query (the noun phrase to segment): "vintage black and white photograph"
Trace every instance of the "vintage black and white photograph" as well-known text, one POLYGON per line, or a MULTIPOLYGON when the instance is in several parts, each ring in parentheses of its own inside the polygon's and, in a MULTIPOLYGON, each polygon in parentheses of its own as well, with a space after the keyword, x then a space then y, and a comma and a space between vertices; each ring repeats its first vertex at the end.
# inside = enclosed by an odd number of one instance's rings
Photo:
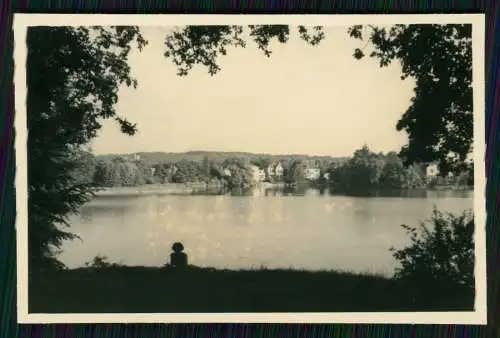
POLYGON ((152 25, 136 20, 109 22, 80 18, 74 22, 68 14, 61 24, 33 22, 16 35, 16 93, 18 248, 20 295, 27 316, 33 314, 153 314, 380 313, 440 313, 485 311, 484 271, 484 208, 484 154, 484 93, 473 65, 484 40, 474 41, 474 33, 485 29, 480 19, 419 22, 359 18, 348 21, 297 19, 275 23, 229 16, 209 22, 156 20, 152 25))

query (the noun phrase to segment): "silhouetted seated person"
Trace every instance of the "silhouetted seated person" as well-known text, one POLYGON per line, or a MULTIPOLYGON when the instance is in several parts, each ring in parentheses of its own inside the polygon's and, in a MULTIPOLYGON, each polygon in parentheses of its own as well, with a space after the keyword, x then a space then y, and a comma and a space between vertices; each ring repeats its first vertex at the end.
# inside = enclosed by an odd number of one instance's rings
POLYGON ((188 263, 187 254, 183 252, 184 247, 182 243, 178 242, 175 242, 172 247, 173 253, 171 253, 170 258, 170 263, 171 267, 176 268, 186 268, 188 263))

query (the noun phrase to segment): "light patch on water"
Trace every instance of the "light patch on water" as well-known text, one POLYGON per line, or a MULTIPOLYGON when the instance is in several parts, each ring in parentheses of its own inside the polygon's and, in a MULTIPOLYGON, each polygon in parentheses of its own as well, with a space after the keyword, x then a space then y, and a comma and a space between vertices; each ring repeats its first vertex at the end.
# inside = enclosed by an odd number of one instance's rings
POLYGON ((273 221, 278 223, 283 222, 283 218, 284 219, 282 214, 280 213, 275 213, 273 219, 273 221))
POLYGON ((330 213, 334 210, 335 204, 333 203, 328 204, 328 203, 324 205, 324 209, 326 213, 330 213))

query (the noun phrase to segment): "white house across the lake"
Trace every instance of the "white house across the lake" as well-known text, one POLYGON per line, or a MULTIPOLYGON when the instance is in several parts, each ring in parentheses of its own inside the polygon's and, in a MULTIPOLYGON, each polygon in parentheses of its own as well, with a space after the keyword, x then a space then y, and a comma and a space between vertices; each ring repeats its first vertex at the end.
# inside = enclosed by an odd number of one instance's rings
POLYGON ((282 178, 283 176, 284 169, 281 163, 281 162, 278 161, 271 164, 267 167, 267 172, 268 176, 278 180, 282 178))
POLYGON ((252 176, 253 181, 258 182, 262 182, 265 180, 266 176, 265 171, 257 166, 253 165, 251 166, 252 176))
POLYGON ((318 180, 320 177, 320 169, 318 168, 309 168, 309 167, 305 169, 304 174, 304 178, 308 180, 318 180))

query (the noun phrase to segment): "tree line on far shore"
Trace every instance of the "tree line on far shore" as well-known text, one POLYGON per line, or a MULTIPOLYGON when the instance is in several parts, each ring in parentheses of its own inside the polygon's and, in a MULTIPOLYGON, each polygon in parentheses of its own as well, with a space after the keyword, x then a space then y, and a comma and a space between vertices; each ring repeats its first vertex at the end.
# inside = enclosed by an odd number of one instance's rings
POLYGON ((383 189, 433 188, 439 186, 446 186, 450 188, 469 187, 473 185, 473 175, 472 164, 464 163, 463 169, 454 175, 427 177, 425 165, 416 163, 406 166, 396 152, 380 153, 372 152, 366 145, 354 152, 353 156, 343 160, 325 158, 310 160, 299 157, 285 157, 277 160, 272 156, 260 155, 254 156, 218 158, 214 159, 204 155, 202 160, 183 159, 176 161, 159 162, 153 164, 133 156, 95 156, 90 152, 81 152, 78 156, 79 165, 74 174, 77 181, 83 183, 89 183, 96 187, 128 187, 152 184, 183 183, 203 183, 209 186, 232 188, 251 188, 256 182, 251 169, 253 165, 264 171, 265 182, 291 184, 311 184, 340 191, 383 189), (283 175, 278 178, 267 173, 268 166, 278 161, 283 168, 283 175), (317 179, 308 179, 305 172, 308 167, 317 169, 319 174, 317 179))
POLYGON ((404 189, 446 187, 451 188, 463 188, 473 186, 473 164, 464 162, 456 174, 439 175, 439 174, 428 176, 426 169, 427 165, 423 163, 415 163, 405 166, 402 158, 395 152, 390 152, 385 154, 372 152, 366 145, 355 151, 352 157, 347 161, 341 165, 328 170, 328 177, 327 184, 336 190, 344 191, 374 189, 404 189))
POLYGON ((77 179, 83 183, 89 183, 96 187, 106 188, 117 187, 130 187, 150 184, 185 183, 204 183, 208 185, 233 188, 249 188, 252 184, 252 175, 249 162, 244 159, 238 158, 227 159, 222 162, 215 162, 205 158, 202 162, 184 159, 176 162, 166 162, 149 165, 143 161, 119 156, 101 159, 88 153, 81 157, 82 169, 76 175, 77 179))

